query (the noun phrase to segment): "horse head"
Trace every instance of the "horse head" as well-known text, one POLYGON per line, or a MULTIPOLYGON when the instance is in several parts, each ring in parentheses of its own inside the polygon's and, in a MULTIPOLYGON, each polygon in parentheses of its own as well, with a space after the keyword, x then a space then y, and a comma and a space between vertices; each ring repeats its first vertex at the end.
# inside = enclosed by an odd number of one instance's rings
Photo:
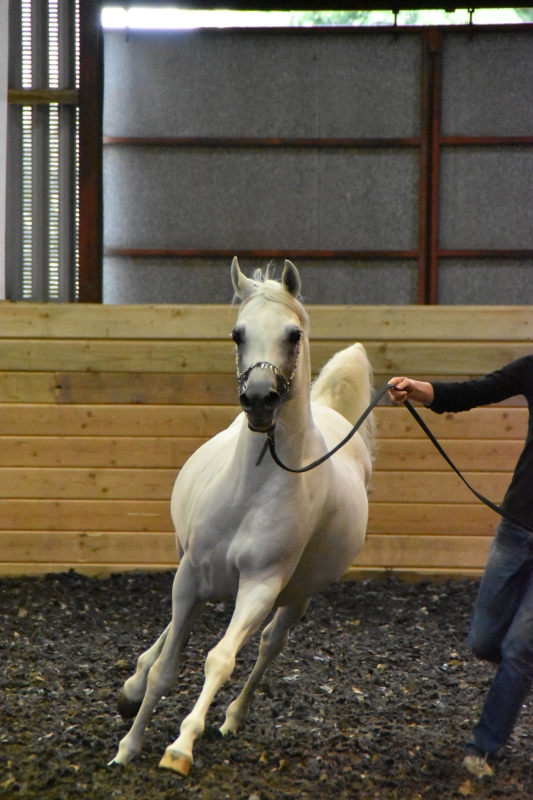
POLYGON ((264 432, 272 428, 284 402, 289 396, 295 376, 307 317, 297 298, 300 290, 300 280, 297 269, 290 261, 286 260, 281 283, 259 276, 254 280, 248 278, 241 272, 237 258, 233 258, 231 270, 232 280, 235 291, 242 301, 237 323, 231 335, 237 347, 237 363, 240 403, 247 417, 249 426, 253 430, 264 432))

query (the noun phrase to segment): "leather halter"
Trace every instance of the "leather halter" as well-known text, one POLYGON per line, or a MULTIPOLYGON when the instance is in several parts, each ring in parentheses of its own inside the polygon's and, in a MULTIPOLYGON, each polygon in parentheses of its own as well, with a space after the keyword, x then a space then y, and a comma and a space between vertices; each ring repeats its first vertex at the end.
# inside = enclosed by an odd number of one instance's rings
POLYGON ((285 376, 280 368, 269 362, 264 361, 256 362, 241 372, 238 366, 238 351, 236 355, 238 386, 238 392, 240 398, 246 391, 249 378, 252 371, 256 368, 272 371, 281 383, 280 402, 275 413, 276 418, 279 414, 282 407, 288 396, 292 382, 294 378, 299 360, 301 347, 301 336, 297 346, 297 353, 293 369, 288 379, 285 376))

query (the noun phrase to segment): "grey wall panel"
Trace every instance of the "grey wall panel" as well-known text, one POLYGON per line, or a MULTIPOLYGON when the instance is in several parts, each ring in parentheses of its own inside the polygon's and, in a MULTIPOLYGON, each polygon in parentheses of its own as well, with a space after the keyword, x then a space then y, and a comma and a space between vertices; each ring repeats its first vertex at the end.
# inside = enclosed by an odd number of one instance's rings
MULTIPOLYGON (((305 262, 297 262, 302 284, 302 296, 307 304, 384 304, 399 305, 417 303, 417 277, 418 271, 416 262, 407 260, 389 261, 332 261, 307 267, 305 262)), ((359 336, 364 337, 364 330, 359 336)))
POLYGON ((411 32, 400 35, 390 32, 382 35, 358 33, 354 36, 325 36, 320 39, 320 60, 318 113, 319 117, 318 135, 326 137, 414 137, 420 135, 420 115, 421 57, 420 34, 411 32))
MULTIPOLYGON (((190 259, 137 259, 113 257, 104 259, 104 302, 112 304, 163 303, 230 303, 233 298, 229 261, 190 259)), ((325 263, 296 260, 302 282, 302 294, 305 303, 313 304, 407 304, 416 302, 417 265, 413 261, 381 261, 371 262, 331 261, 325 263)), ((251 276, 255 268, 265 266, 263 262, 240 258, 239 263, 244 273, 251 276)), ((274 276, 279 279, 282 269, 281 263, 274 276)))
POLYGON ((285 149, 248 149, 240 151, 229 148, 206 150, 112 147, 106 149, 104 163, 105 244, 109 247, 149 248, 277 249, 411 249, 416 247, 418 214, 417 210, 418 162, 416 151, 335 150, 331 151, 285 149))
POLYGON ((418 233, 418 209, 419 161, 418 150, 373 150, 323 151, 318 158, 320 181, 318 188, 317 220, 319 249, 416 249, 418 233))
POLYGON ((105 239, 106 246, 162 248, 301 248, 316 245, 316 155, 309 151, 300 154, 293 151, 268 152, 247 150, 241 153, 235 150, 202 151, 128 148, 112 148, 106 152, 104 169, 105 239))
POLYGON ((443 148, 441 164, 440 246, 444 248, 497 249, 533 249, 533 149, 521 147, 485 148, 443 148))
POLYGON ((105 35, 105 91, 104 132, 109 136, 210 137, 378 137, 417 136, 419 129, 420 37, 414 33, 352 34, 313 33, 304 37, 301 32, 231 31, 156 32, 128 32, 107 31, 105 35))
POLYGON ((472 36, 468 33, 445 33, 443 40, 442 129, 443 135, 533 135, 533 37, 529 31, 477 32, 472 36))
POLYGON ((114 257, 104 259, 103 282, 103 302, 107 304, 172 303, 184 304, 215 303, 231 303, 234 295, 231 282, 229 265, 218 260, 201 262, 163 259, 135 259, 114 257))
POLYGON ((519 305, 533 303, 533 260, 498 261, 494 260, 477 260, 441 259, 439 270, 439 303, 454 305, 471 304, 478 305, 519 305))

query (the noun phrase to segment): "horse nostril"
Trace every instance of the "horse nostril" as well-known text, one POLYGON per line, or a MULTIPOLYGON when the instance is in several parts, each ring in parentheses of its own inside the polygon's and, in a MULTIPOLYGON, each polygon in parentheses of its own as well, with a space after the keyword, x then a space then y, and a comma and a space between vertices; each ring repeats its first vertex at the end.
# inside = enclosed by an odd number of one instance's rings
POLYGON ((280 396, 278 392, 271 390, 266 396, 265 401, 265 405, 271 408, 275 407, 279 402, 280 396))
POLYGON ((251 408, 251 404, 250 400, 246 394, 247 393, 243 393, 240 397, 240 402, 241 406, 244 410, 248 410, 251 408))

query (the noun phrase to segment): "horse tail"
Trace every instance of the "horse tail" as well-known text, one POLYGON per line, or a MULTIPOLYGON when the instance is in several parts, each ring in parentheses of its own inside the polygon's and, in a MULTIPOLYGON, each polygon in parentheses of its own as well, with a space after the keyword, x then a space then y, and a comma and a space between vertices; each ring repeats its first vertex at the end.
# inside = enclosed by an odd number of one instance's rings
MULTIPOLYGON (((311 395, 312 401, 332 408, 346 418, 353 426, 371 402, 373 387, 373 375, 371 366, 364 348, 359 342, 335 354, 324 366, 312 386, 311 395)), ((375 448, 375 421, 371 413, 361 427, 360 432, 370 454, 373 455, 375 448)))

